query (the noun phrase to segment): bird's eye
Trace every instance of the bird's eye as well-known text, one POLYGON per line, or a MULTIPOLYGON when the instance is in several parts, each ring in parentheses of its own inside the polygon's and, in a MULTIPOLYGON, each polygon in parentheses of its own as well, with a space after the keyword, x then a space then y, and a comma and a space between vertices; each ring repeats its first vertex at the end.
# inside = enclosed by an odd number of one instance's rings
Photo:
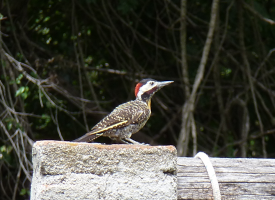
POLYGON ((150 82, 150 85, 154 85, 154 82, 150 82))

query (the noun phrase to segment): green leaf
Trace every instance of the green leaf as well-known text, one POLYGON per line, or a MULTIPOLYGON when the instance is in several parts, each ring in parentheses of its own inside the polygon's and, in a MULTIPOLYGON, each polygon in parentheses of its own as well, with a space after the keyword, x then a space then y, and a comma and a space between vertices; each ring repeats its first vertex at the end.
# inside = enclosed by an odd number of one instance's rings
POLYGON ((4 145, 0 147, 0 152, 4 153, 5 151, 7 155, 8 154, 12 151, 12 146, 8 146, 8 147, 4 145))
POLYGON ((13 126, 12 122, 9 122, 7 126, 7 129, 10 130, 12 129, 12 124, 13 126))
POLYGON ((6 146, 4 145, 0 147, 0 152, 5 152, 6 150, 6 146))
POLYGON ((28 97, 28 94, 29 93, 25 92, 21 94, 22 98, 25 99, 28 97))
POLYGON ((25 88, 25 92, 28 92, 29 91, 29 87, 27 85, 25 88))
POLYGON ((21 188, 20 195, 22 196, 26 194, 27 194, 27 189, 23 188, 22 190, 21 188))
POLYGON ((50 16, 48 16, 44 18, 43 22, 46 22, 50 20, 50 16))
POLYGON ((49 108, 55 108, 55 104, 54 106, 51 102, 47 101, 46 103, 46 107, 49 108))
POLYGON ((16 92, 15 96, 17 97, 18 96, 24 92, 25 91, 25 87, 23 86, 21 86, 16 92))
POLYGON ((21 83, 21 79, 23 78, 23 74, 20 74, 16 79, 16 83, 19 84, 21 83))
POLYGON ((12 152, 13 147, 12 146, 8 146, 7 149, 7 154, 10 154, 11 150, 12 152))
POLYGON ((51 117, 47 114, 42 114, 41 118, 44 119, 49 119, 51 117))

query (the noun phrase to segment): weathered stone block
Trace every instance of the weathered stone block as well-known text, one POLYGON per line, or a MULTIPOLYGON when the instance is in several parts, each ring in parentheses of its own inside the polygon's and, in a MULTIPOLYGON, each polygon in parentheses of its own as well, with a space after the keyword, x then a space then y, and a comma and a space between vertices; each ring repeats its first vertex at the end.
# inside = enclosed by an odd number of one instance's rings
POLYGON ((99 199, 164 199, 177 199, 177 156, 176 149, 172 146, 123 145, 105 145, 93 143, 80 143, 53 141, 39 141, 34 144, 33 149, 33 162, 34 168, 31 192, 31 200, 61 200, 80 199, 84 200, 99 199))

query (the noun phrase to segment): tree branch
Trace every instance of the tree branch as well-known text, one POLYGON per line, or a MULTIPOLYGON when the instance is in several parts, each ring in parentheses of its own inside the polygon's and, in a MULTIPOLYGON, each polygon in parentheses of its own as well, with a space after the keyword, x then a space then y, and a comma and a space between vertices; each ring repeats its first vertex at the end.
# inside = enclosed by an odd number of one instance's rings
POLYGON ((197 91, 202 80, 208 56, 210 50, 214 32, 216 24, 216 20, 219 6, 219 0, 213 0, 212 4, 210 21, 209 28, 206 41, 204 46, 203 51, 202 57, 197 72, 190 97, 187 99, 184 105, 182 113, 182 122, 181 129, 177 146, 178 154, 179 156, 183 156, 187 155, 188 145, 191 123, 192 123, 190 119, 194 119, 194 117, 192 117, 194 110, 194 104, 197 93, 197 91))

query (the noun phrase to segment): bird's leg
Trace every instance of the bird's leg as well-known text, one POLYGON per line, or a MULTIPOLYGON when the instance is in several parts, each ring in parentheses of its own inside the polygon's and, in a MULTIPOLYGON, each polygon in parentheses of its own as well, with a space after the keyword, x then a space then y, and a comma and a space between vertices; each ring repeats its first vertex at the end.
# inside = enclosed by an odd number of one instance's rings
POLYGON ((147 144, 141 143, 140 143, 130 138, 125 138, 123 139, 129 143, 142 145, 146 145, 147 144))
POLYGON ((125 144, 133 144, 129 142, 124 140, 125 139, 121 139, 117 140, 125 144))
POLYGON ((123 138, 119 138, 109 137, 113 140, 115 140, 122 143, 127 144, 133 144, 144 145, 148 145, 150 144, 140 143, 130 138, 125 138, 121 139, 123 138))
POLYGON ((119 142, 125 144, 133 144, 129 142, 124 140, 124 139, 117 137, 108 137, 111 139, 117 142, 119 142))

